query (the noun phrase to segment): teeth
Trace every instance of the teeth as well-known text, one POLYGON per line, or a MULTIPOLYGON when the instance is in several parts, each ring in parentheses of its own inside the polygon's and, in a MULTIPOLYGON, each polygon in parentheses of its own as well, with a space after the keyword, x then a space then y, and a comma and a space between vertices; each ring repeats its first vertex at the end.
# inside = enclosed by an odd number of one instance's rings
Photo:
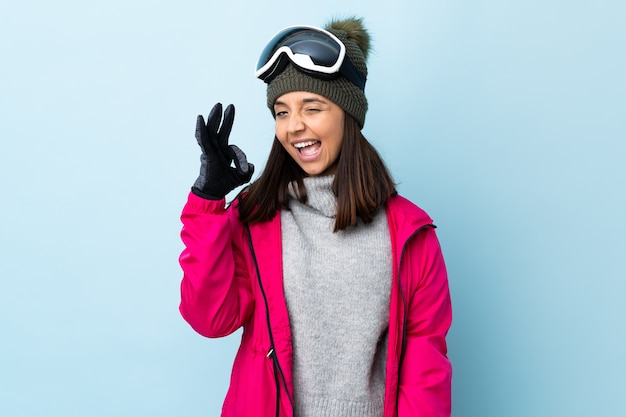
POLYGON ((295 145, 293 146, 299 149, 300 149, 313 145, 318 141, 310 141, 293 144, 295 145))

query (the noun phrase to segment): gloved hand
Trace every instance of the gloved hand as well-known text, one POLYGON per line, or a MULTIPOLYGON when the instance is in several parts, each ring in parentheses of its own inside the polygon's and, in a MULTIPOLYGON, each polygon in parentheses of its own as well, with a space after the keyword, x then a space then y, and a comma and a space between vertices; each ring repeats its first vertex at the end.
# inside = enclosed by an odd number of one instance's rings
POLYGON ((222 123, 222 103, 217 103, 209 113, 206 125, 202 115, 197 116, 197 120, 195 136, 202 151, 200 172, 198 178, 192 187, 192 192, 202 198, 213 200, 219 200, 225 197, 233 189, 250 181, 254 171, 254 165, 247 162, 246 155, 235 145, 229 145, 228 140, 235 114, 235 109, 233 105, 228 105, 224 113, 224 118, 222 123), (230 165, 234 161, 234 167, 230 165))

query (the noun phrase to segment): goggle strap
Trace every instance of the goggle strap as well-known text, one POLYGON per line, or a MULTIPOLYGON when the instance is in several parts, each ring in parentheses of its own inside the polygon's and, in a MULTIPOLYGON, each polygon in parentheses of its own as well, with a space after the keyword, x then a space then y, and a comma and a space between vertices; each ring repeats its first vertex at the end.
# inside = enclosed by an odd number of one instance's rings
POLYGON ((361 90, 364 91, 366 83, 366 77, 352 62, 347 54, 346 54, 340 70, 340 73, 347 79, 355 85, 361 90))

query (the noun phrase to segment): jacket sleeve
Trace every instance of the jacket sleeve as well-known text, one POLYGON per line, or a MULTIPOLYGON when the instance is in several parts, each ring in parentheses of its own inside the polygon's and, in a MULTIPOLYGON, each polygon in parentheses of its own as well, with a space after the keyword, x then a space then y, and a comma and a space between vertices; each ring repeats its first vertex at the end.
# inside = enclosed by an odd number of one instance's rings
POLYGON ((184 207, 181 217, 183 225, 181 237, 185 247, 179 258, 183 273, 181 285, 181 301, 179 309, 184 319, 199 333, 207 337, 221 337, 231 334, 244 324, 250 317, 253 305, 249 278, 241 248, 237 248, 233 223, 238 221, 232 211, 224 208, 225 200, 215 201, 205 200, 189 192, 188 201, 184 207))
POLYGON ((398 417, 418 416, 423 417, 449 417, 451 413, 451 365, 447 355, 446 335, 450 327, 452 318, 451 303, 446 268, 439 243, 433 228, 427 228, 418 234, 407 246, 406 260, 403 273, 410 274, 411 285, 409 290, 405 334, 406 345, 401 365, 398 401, 398 417))

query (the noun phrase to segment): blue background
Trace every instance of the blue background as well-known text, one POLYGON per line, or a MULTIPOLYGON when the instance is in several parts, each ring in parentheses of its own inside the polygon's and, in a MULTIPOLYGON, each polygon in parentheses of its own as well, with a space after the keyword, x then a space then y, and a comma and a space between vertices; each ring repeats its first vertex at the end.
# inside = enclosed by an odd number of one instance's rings
POLYGON ((206 114, 215 101, 237 104, 237 118, 231 137, 261 169, 273 136, 273 123, 265 104, 264 84, 252 76, 257 57, 268 38, 284 26, 300 23, 322 25, 332 16, 362 15, 374 39, 367 90, 370 106, 364 132, 386 159, 402 193, 426 209, 435 218, 449 269, 455 319, 448 341, 454 368, 454 417, 625 416, 626 365, 624 359, 626 197, 625 6, 619 1, 394 1, 375 2, 323 0, 307 3, 220 1, 0 1, 0 327, 0 416, 216 416, 220 409, 239 335, 210 341, 194 333, 178 315, 180 210, 198 170, 198 150, 193 136, 196 114, 206 114))

